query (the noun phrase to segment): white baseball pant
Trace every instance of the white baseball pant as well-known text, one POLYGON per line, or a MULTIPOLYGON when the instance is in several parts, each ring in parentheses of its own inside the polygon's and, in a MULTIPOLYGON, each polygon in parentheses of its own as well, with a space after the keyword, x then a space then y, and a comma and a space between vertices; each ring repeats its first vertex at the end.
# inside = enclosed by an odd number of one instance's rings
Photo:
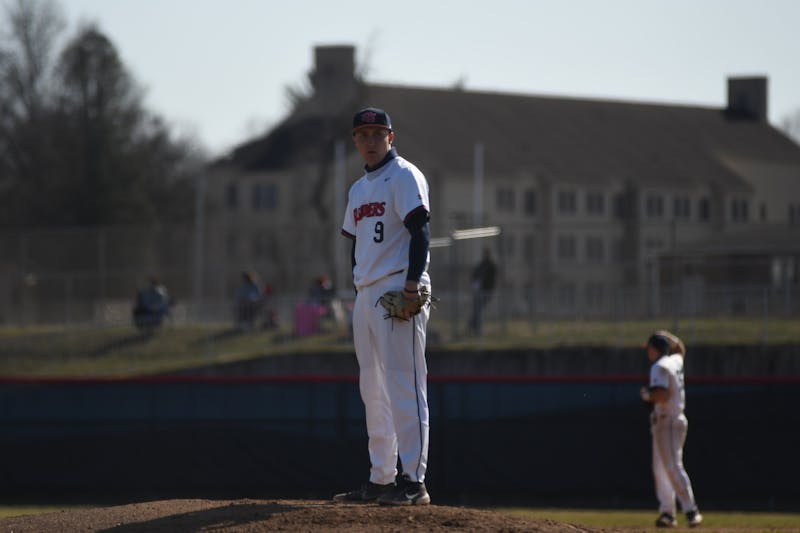
POLYGON ((680 502, 682 511, 686 512, 696 508, 693 492, 689 477, 683 465, 682 459, 683 449, 688 429, 688 420, 683 414, 677 416, 653 414, 651 428, 653 447, 653 471, 657 497, 659 501, 659 512, 676 516, 676 494, 680 502))
MULTIPOLYGON (((429 429, 429 416, 427 400, 427 369, 425 355, 426 330, 430 312, 429 306, 425 306, 420 313, 408 321, 384 318, 385 309, 376 302, 388 290, 402 290, 405 275, 395 274, 358 290, 353 312, 354 345, 360 370, 360 393, 365 406, 369 453, 371 462, 370 482, 384 484, 393 482, 397 474, 397 460, 399 456, 404 474, 414 481, 424 481, 427 464, 429 429)), ((431 286, 426 272, 419 284, 431 286)))

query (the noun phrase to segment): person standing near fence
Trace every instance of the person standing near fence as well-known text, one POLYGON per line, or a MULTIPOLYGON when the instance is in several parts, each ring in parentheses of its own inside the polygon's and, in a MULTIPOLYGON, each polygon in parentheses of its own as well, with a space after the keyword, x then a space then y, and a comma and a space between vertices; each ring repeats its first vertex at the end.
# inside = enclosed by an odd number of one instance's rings
POLYGON ((649 386, 640 388, 641 400, 654 404, 651 415, 652 465, 660 515, 656 521, 656 527, 676 527, 676 495, 687 518, 688 526, 694 527, 700 524, 703 518, 698 509, 689 477, 683 465, 682 454, 689 424, 684 413, 685 405, 684 360, 686 351, 683 343, 676 335, 664 330, 658 330, 649 337, 646 344, 647 357, 651 363, 649 386))
POLYGON ((429 427, 429 414, 427 400, 426 331, 430 310, 430 306, 422 306, 418 313, 400 318, 387 318, 378 302, 388 291, 401 291, 404 299, 420 302, 422 288, 430 289, 430 280, 427 270, 429 259, 429 192, 427 180, 418 168, 398 155, 393 145, 395 134, 388 114, 383 109, 367 108, 355 113, 352 133, 355 145, 365 164, 365 174, 350 187, 342 234, 353 240, 353 279, 357 292, 353 313, 354 344, 359 367, 359 386, 365 409, 371 467, 369 481, 356 490, 335 495, 334 501, 376 502, 389 505, 425 505, 431 502, 424 482, 427 466, 429 427), (402 467, 402 475, 397 477, 398 456, 402 467))
POLYGON ((485 309, 488 302, 495 287, 497 268, 491 256, 491 250, 486 246, 483 250, 483 256, 481 261, 477 264, 472 273, 473 308, 469 326, 469 332, 479 337, 482 333, 483 319, 485 309))

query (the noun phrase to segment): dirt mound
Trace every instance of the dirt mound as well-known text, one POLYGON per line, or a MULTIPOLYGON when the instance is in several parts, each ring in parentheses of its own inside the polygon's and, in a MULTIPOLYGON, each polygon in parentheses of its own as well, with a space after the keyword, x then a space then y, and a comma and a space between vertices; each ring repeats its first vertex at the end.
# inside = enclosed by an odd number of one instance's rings
POLYGON ((335 504, 325 501, 277 500, 193 500, 170 500, 6 518, 0 520, 0 531, 27 532, 40 531, 176 532, 203 531, 226 532, 306 531, 315 533, 337 531, 362 532, 426 531, 539 532, 564 532, 599 531, 546 520, 527 519, 490 511, 437 505, 414 507, 382 507, 374 505, 335 504))

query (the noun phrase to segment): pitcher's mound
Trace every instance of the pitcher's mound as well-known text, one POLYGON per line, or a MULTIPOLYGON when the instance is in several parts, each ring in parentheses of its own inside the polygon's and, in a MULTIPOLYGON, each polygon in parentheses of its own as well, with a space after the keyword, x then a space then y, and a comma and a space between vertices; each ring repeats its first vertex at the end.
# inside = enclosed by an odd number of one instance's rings
POLYGON ((492 511, 434 505, 415 507, 383 507, 375 505, 338 504, 325 501, 297 500, 210 500, 193 499, 156 501, 119 506, 75 510, 0 519, 0 531, 29 532, 37 531, 182 532, 198 531, 235 532, 299 531, 312 533, 339 531, 357 532, 446 531, 519 532, 593 532, 602 530, 583 528, 553 521, 521 518, 492 511))

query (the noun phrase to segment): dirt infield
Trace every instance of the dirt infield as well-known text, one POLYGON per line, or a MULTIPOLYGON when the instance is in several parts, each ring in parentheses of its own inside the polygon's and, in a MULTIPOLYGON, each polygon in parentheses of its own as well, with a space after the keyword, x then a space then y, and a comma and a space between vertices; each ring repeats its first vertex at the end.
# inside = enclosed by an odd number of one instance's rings
POLYGON ((335 504, 327 501, 291 500, 192 500, 169 500, 22 516, 0 519, 0 531, 13 533, 52 531, 109 532, 188 532, 192 531, 237 532, 293 531, 313 533, 339 531, 362 532, 438 531, 513 532, 597 532, 610 530, 589 529, 548 520, 522 518, 491 511, 434 505, 417 507, 382 507, 374 505, 335 504))

